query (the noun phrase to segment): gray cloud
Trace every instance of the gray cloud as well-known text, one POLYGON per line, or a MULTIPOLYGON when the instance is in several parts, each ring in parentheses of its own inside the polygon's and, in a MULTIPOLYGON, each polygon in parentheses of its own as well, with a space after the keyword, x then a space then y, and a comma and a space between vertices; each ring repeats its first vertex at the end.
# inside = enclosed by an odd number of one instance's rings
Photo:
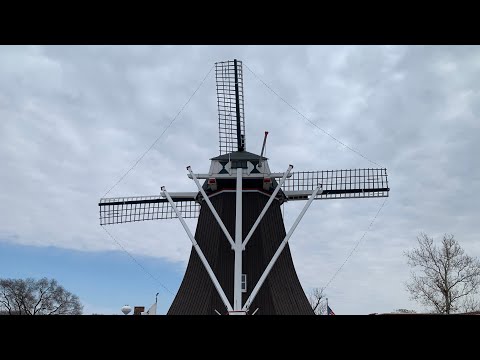
MULTIPOLYGON (((478 162, 480 125, 480 48, 476 46, 230 46, 218 47, 196 46, 47 46, 3 46, 0 50, 0 159, 2 163, 0 236, 4 241, 39 246, 53 246, 90 251, 118 249, 99 227, 97 201, 157 138, 199 84, 214 62, 236 57, 241 60, 285 99, 318 126, 389 170, 392 193, 369 233, 327 290, 336 313, 363 313, 389 311, 400 307, 419 308, 409 300, 402 283, 409 278, 403 251, 415 246, 415 237, 420 230, 439 237, 445 232, 454 233, 471 255, 480 256, 477 190, 480 184, 480 169, 478 162)), ((185 166, 190 165, 199 172, 208 170, 209 158, 218 154, 217 118, 214 74, 213 71, 186 109, 143 160, 109 195, 118 196, 158 194, 162 184, 172 191, 194 191, 194 185, 186 176, 185 166)), ((306 121, 268 90, 245 68, 245 96, 248 150, 259 153, 265 129, 270 132, 267 148, 271 168, 281 172, 291 163, 299 170, 319 170, 375 166, 337 143, 306 121)), ((336 271, 371 222, 384 199, 315 201, 292 238, 291 245, 298 273, 305 289, 324 285, 336 271)), ((134 254, 148 255, 186 264, 191 245, 177 220, 119 225, 108 229, 134 254)), ((293 203, 285 206, 287 231, 303 204, 293 203)))

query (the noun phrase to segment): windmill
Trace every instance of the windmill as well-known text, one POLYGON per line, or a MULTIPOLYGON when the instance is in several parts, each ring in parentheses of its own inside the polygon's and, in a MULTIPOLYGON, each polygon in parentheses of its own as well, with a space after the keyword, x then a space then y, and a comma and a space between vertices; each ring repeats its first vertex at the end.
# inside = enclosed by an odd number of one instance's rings
POLYGON ((99 204, 101 225, 150 220, 178 218, 192 243, 192 248, 185 274, 179 289, 167 313, 172 314, 314 314, 297 276, 290 251, 288 241, 313 200, 353 198, 388 197, 389 191, 386 168, 293 172, 290 164, 285 172, 272 172, 263 154, 268 133, 265 133, 261 154, 246 152, 243 81, 242 62, 237 60, 215 63, 218 113, 219 143, 219 156, 211 158, 209 173, 195 173, 191 167, 187 166, 188 176, 196 184, 198 192, 169 192, 165 187, 161 187, 161 195, 136 197, 102 198, 99 204), (304 206, 287 234, 284 224, 280 206, 289 201, 306 201, 304 206), (191 232, 184 218, 198 218, 195 236, 191 232))

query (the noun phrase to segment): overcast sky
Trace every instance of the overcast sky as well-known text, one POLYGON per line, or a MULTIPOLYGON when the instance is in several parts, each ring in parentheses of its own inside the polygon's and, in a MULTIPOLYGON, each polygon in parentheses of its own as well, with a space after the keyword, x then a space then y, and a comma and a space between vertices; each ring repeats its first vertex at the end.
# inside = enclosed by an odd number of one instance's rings
MULTIPOLYGON (((108 230, 158 281, 154 280, 99 227, 98 201, 161 134, 216 62, 239 58, 284 99, 321 128, 388 170, 391 193, 383 209, 360 245, 326 290, 331 308, 338 314, 363 314, 392 311, 399 308, 422 309, 410 300, 404 285, 410 275, 403 252, 413 248, 420 230, 438 239, 445 233, 453 233, 469 255, 480 257, 478 200, 480 137, 480 46, 56 46, 1 46, 0 51, 0 203, 0 277, 48 276, 59 278, 86 303, 86 312, 118 313, 122 304, 146 305, 158 290, 163 314, 174 298, 158 284, 166 285, 173 294, 178 290, 192 245, 178 220, 156 221, 108 226, 108 230), (107 289, 111 295, 100 298, 98 289, 107 289)), ((285 171, 290 163, 296 171, 377 167, 333 140, 296 113, 244 68, 246 150, 260 154, 264 130, 269 131, 266 154, 272 171, 285 171)), ((187 178, 186 166, 190 164, 195 172, 208 172, 209 158, 218 155, 218 140, 214 69, 178 118, 157 144, 108 196, 156 195, 164 184, 169 191, 195 191, 195 184, 187 178)), ((385 199, 353 199, 314 201, 290 241, 295 267, 305 291, 324 286, 339 268, 368 227, 385 199)), ((288 231, 303 203, 285 204, 285 222, 288 231)), ((193 231, 197 221, 188 222, 193 231)))

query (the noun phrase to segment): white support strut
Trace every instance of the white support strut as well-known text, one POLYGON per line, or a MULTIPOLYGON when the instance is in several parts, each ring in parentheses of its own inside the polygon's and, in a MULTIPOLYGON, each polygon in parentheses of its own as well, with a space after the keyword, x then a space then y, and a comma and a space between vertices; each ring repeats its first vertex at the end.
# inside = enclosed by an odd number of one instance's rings
POLYGON ((215 287, 228 311, 232 311, 233 309, 215 275, 202 251, 184 220, 181 214, 178 210, 175 204, 167 191, 164 186, 160 189, 162 190, 162 195, 166 197, 176 214, 185 230, 191 241, 204 266, 208 273, 215 287))
POLYGON ((281 187, 290 173, 294 166, 290 165, 280 181, 264 207, 262 211, 250 230, 245 239, 242 246, 243 250, 245 250, 245 248, 248 242, 268 209, 275 198, 281 187))
POLYGON ((233 306, 235 311, 240 311, 242 307, 241 276, 242 276, 242 252, 243 254, 242 245, 243 240, 242 237, 242 200, 243 190, 242 186, 243 170, 242 168, 237 168, 236 171, 237 178, 236 185, 236 211, 235 234, 234 261, 234 302, 233 306))
POLYGON ((258 292, 281 253, 302 218, 310 205, 313 201, 323 185, 319 185, 314 191, 297 218, 286 236, 273 256, 271 260, 260 278, 257 283, 242 309, 242 310, 247 311, 255 298, 258 292))
POLYGON ((194 173, 192 172, 191 167, 192 166, 188 166, 187 169, 190 173, 191 177, 195 182, 198 188, 207 204, 218 223, 232 247, 233 250, 235 246, 235 244, 230 234, 224 225, 223 221, 222 221, 213 205, 198 180, 194 173))

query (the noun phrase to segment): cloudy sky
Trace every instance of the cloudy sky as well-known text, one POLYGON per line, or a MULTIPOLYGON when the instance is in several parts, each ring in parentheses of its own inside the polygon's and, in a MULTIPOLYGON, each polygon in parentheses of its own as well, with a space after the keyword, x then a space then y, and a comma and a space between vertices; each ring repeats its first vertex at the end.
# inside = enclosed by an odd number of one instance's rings
MULTIPOLYGON (((0 51, 0 204, 0 277, 55 277, 69 290, 79 295, 87 313, 118 313, 123 304, 150 306, 159 291, 159 312, 165 314, 181 281, 192 245, 178 220, 156 221, 108 226, 108 230, 136 260, 131 259, 99 226, 97 202, 154 142, 198 87, 215 62, 238 58, 282 97, 315 124, 388 170, 391 193, 378 217, 349 260, 326 289, 330 305, 337 314, 363 314, 392 311, 399 308, 422 309, 410 300, 404 285, 410 275, 403 252, 416 246, 416 235, 422 230, 437 239, 445 233, 453 233, 469 255, 480 257, 478 210, 480 134, 480 46, 62 46, 1 46, 0 51)), ((265 129, 270 132, 266 151, 272 171, 284 171, 291 163, 296 171, 377 167, 338 143, 300 116, 261 83, 250 71, 244 68, 246 135, 247 150, 259 154, 265 129)), ((195 184, 187 178, 185 167, 190 164, 195 172, 207 172, 210 158, 218 154, 218 142, 215 79, 213 70, 184 110, 137 166, 107 196, 156 195, 163 184, 171 191, 195 191, 195 184)), ((305 291, 324 286, 331 279, 367 229, 385 199, 316 200, 289 241, 298 274, 305 291)), ((284 206, 287 231, 302 207, 302 203, 291 203, 284 206)), ((189 220, 192 230, 197 221, 189 220)))

